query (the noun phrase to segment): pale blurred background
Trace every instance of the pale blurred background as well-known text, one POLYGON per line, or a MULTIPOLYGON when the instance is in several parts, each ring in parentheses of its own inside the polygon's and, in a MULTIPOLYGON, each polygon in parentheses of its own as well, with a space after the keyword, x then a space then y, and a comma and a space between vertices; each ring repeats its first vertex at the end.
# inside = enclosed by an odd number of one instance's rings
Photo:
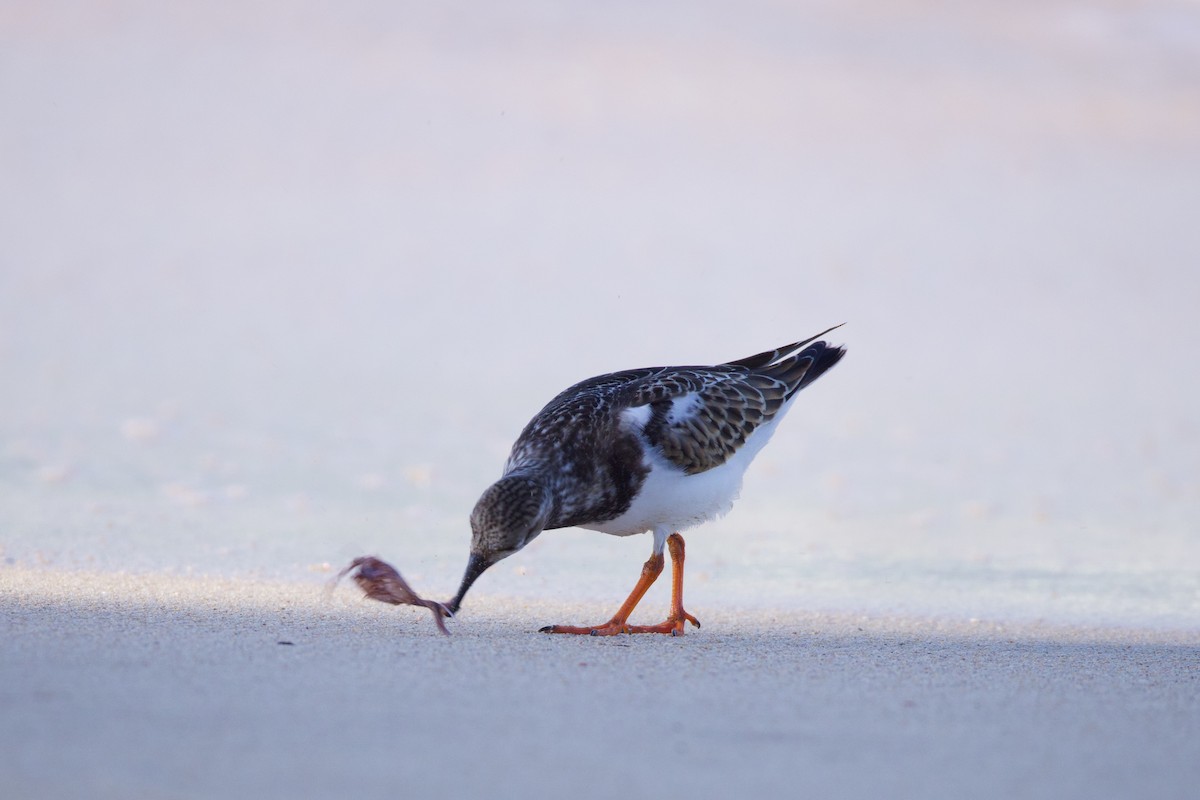
MULTIPOLYGON (((831 338, 848 346, 847 360, 807 392, 751 471, 733 514, 689 535, 689 610, 728 604, 1170 627, 1200 626, 1200 322, 1200 7, 1191 2, 787 3, 0 3, 0 558, 13 565, 261 576, 318 583, 351 557, 372 551, 395 563, 425 593, 449 595, 465 562, 469 512, 527 419, 570 382, 622 367, 732 360, 846 322, 831 338)), ((651 543, 570 531, 546 535, 479 581, 477 598, 533 596, 616 604, 635 578, 651 543)))

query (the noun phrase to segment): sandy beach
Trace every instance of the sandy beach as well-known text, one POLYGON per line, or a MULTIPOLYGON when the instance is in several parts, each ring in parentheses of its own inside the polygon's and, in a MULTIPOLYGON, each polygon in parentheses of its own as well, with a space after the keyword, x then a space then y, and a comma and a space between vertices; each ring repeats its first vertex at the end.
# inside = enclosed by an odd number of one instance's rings
MULTIPOLYGON (((11 2, 0 11, 0 798, 813 798, 1190 798, 1200 781, 1200 375, 1191 363, 1200 348, 1200 8, 1175 1, 846 2, 439 3, 395 1, 11 2), (481 577, 444 638, 424 610, 363 602, 354 588, 323 589, 336 567, 369 552, 394 563, 421 593, 447 600, 466 566, 470 512, 530 417, 563 388, 595 374, 659 364, 716 364, 793 342, 845 321, 830 337, 848 356, 802 396, 751 467, 733 513, 688 531, 686 606, 704 625, 684 638, 556 638, 536 633, 542 625, 600 623, 630 590, 651 543, 571 529, 547 532, 481 577)), ((660 622, 668 587, 660 579, 634 620, 660 622)))
POLYGON ((0 574, 0 685, 2 689, 0 793, 9 798, 298 796, 415 797, 870 797, 1189 798, 1200 779, 1200 634, 963 622, 774 611, 705 610, 702 629, 685 637, 558 638, 534 632, 544 622, 600 612, 595 608, 507 600, 482 594, 442 637, 424 610, 364 602, 349 585, 330 595, 315 586, 261 582, 4 569, 0 574))

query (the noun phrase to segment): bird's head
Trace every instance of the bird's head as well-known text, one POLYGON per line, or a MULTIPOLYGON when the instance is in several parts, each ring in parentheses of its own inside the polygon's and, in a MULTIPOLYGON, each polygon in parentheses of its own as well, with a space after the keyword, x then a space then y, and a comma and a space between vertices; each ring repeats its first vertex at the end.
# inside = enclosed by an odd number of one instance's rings
POLYGON ((542 531, 550 517, 552 498, 548 488, 540 481, 523 475, 511 474, 502 478, 486 490, 477 503, 471 515, 472 537, 469 561, 457 595, 446 605, 452 613, 457 613, 464 596, 476 579, 492 565, 521 549, 542 531))

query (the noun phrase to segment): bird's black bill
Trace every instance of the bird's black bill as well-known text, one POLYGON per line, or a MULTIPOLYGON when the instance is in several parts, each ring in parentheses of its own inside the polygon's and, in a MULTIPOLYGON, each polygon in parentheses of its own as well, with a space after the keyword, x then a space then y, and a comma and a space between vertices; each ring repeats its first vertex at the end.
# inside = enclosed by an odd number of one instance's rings
POLYGON ((457 614, 464 596, 475 581, 490 565, 486 559, 472 552, 469 559, 459 590, 453 599, 448 602, 446 606, 452 614, 457 614))

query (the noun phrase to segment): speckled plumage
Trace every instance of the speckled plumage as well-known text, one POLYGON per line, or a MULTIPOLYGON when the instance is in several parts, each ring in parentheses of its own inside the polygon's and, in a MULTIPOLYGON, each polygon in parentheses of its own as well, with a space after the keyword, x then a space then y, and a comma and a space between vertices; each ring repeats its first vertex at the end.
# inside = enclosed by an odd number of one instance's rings
POLYGON ((596 377, 571 386, 553 399, 529 422, 513 446, 504 474, 539 474, 550 482, 555 504, 544 528, 572 527, 612 519, 627 509, 650 471, 644 454, 652 448, 671 466, 688 476, 720 467, 764 424, 772 421, 791 397, 839 360, 844 350, 818 342, 797 353, 810 339, 744 359, 710 367, 657 367, 629 370, 596 377))
POLYGON ((501 479, 483 494, 472 515, 472 559, 459 594, 449 605, 455 611, 469 585, 491 564, 519 550, 543 530, 579 526, 618 535, 655 531, 655 554, 661 555, 667 535, 728 511, 740 487, 742 474, 800 391, 839 361, 845 350, 815 339, 825 333, 740 360, 712 366, 649 367, 602 375, 577 383, 557 395, 529 422, 514 444, 501 479))

